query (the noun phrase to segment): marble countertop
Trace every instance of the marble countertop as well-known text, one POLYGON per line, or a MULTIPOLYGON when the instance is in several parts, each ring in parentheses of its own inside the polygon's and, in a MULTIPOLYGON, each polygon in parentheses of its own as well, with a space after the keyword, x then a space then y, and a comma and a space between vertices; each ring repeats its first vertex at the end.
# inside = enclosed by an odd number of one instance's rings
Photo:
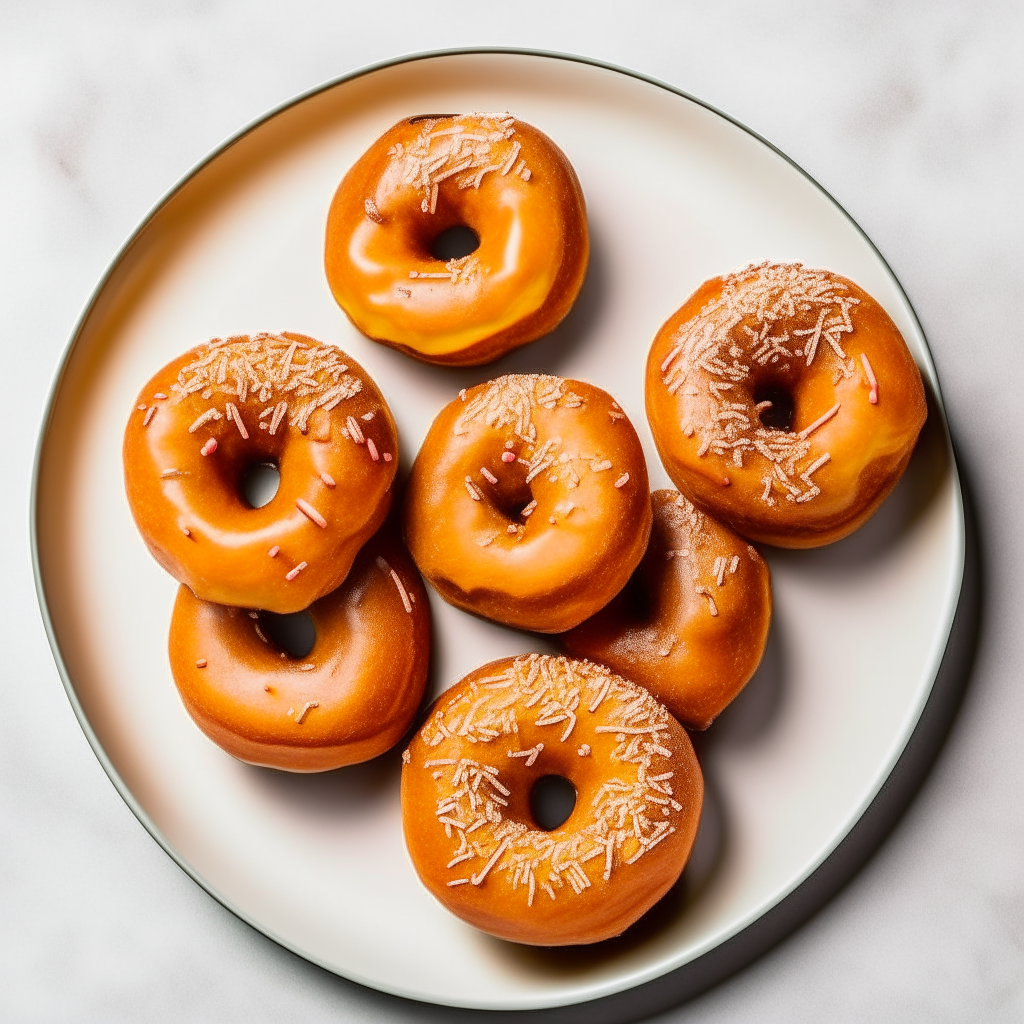
POLYGON ((967 494, 977 522, 980 632, 964 696, 946 741, 912 804, 866 866, 805 925, 751 965, 705 993, 649 1020, 686 1021, 1009 1021, 1024 1018, 1024 769, 1021 611, 1024 607, 1024 553, 1012 534, 1024 497, 1024 459, 1011 431, 1023 356, 1015 305, 1024 291, 1024 227, 1019 192, 1024 176, 1024 8, 1012 5, 760 2, 688 3, 522 0, 515 6, 379 4, 218 0, 155 4, 86 0, 0 7, 0 187, 2 348, 16 392, 7 401, 5 544, 0 551, 5 664, 0 738, 0 1016, 16 1021, 340 1021, 484 1019, 382 997, 313 967, 238 921, 184 875, 156 845, 117 795, 82 735, 57 676, 35 600, 28 536, 28 498, 35 440, 51 380, 75 321, 114 253, 159 197, 224 138, 288 98, 353 69, 403 53, 455 46, 517 46, 577 53, 635 69, 699 96, 754 128, 814 175, 856 218, 891 264, 917 310, 935 358, 967 494))

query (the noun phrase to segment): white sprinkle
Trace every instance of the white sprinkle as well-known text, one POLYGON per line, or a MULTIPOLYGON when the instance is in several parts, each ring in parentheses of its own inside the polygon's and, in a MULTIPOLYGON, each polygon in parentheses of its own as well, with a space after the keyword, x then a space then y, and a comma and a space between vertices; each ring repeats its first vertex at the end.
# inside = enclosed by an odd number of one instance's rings
POLYGON ((411 761, 411 754, 410 749, 406 748, 401 755, 403 764, 409 764, 411 761))
POLYGON ((535 510, 537 506, 537 501, 535 498, 523 508, 520 514, 524 518, 528 518, 535 510))
POLYGON ((208 663, 207 659, 203 658, 196 661, 196 667, 201 669, 206 667, 208 663))
POLYGON ((164 393, 160 392, 155 392, 153 397, 158 400, 166 400, 168 396, 164 393))
POLYGON ((303 499, 299 497, 295 503, 298 509, 320 528, 326 528, 328 524, 326 520, 316 509, 303 499))
POLYGON ((498 484, 498 478, 485 467, 481 467, 480 470, 481 474, 487 481, 493 485, 498 484))
POLYGON ((878 383, 870 363, 866 354, 862 352, 861 359, 870 385, 869 400, 870 404, 877 404, 878 400, 878 383))
POLYGON ((510 844, 511 840, 506 837, 492 855, 481 871, 471 877, 472 884, 479 886, 484 880, 497 861, 510 844))
POLYGON ((307 567, 308 562, 302 561, 285 575, 286 580, 290 581, 294 580, 303 569, 307 567))
POLYGON ((591 471, 596 473, 608 470, 612 468, 612 463, 608 460, 604 460, 602 461, 589 463, 591 471))
POLYGON ((161 471, 161 478, 164 479, 190 475, 189 472, 171 468, 161 471))
POLYGON ((467 475, 464 481, 467 491, 473 500, 477 501, 481 501, 481 495, 475 486, 472 482, 471 477, 467 475))
POLYGON ((201 427, 202 425, 211 420, 218 420, 222 418, 221 414, 216 408, 210 408, 200 415, 188 428, 188 433, 193 433, 201 427))
POLYGON ((698 586, 696 589, 696 593, 706 597, 708 601, 710 614, 714 617, 718 616, 718 612, 716 604, 710 592, 706 587, 698 586))
POLYGON ((372 439, 367 439, 366 443, 371 459, 375 462, 379 460, 379 456, 378 451, 374 442, 372 439))
POLYGON ((720 563, 715 572, 717 584, 720 587, 724 585, 724 578, 727 568, 727 559, 723 556, 719 556, 720 563))
POLYGON ((740 560, 738 555, 733 555, 730 561, 729 570, 730 574, 734 574, 737 570, 738 566, 740 560))
POLYGON ((155 414, 157 410, 157 406, 150 406, 147 411, 145 416, 143 419, 143 427, 147 427, 150 422, 155 414))
POLYGON ((273 558, 276 557, 280 550, 279 545, 274 545, 269 549, 268 553, 269 557, 273 558))
POLYGON ((295 724, 301 724, 310 709, 318 707, 319 703, 316 701, 307 701, 297 715, 295 717, 295 724))
POLYGON ((269 432, 273 437, 287 410, 287 403, 281 400, 274 409, 269 428, 269 432))
POLYGON ((837 403, 820 417, 807 427, 800 431, 797 436, 801 439, 804 439, 837 414, 840 408, 840 403, 837 403))
POLYGON ((182 527, 182 532, 185 536, 190 538, 192 535, 190 529, 187 527, 182 527))
POLYGON ((464 403, 466 400, 467 389, 464 388, 459 391, 459 397, 464 403))
POLYGON ((452 880, 447 883, 448 887, 452 887, 468 883, 470 880, 466 878, 462 878, 458 879, 452 880))
POLYGON ((615 481, 614 486, 616 488, 621 488, 629 481, 630 477, 629 473, 625 472, 615 481))
POLYGON ((346 423, 352 440, 357 444, 361 444, 365 442, 365 437, 358 423, 354 417, 350 415, 346 419, 346 423))
POLYGON ((311 663, 306 663, 299 666, 301 671, 311 671, 315 670, 316 666, 311 663))
POLYGON ((397 588, 406 612, 411 614, 412 608, 407 592, 403 584, 396 571, 392 567, 390 574, 397 588))
POLYGON ((383 219, 373 199, 367 198, 364 202, 364 210, 367 217, 378 224, 383 224, 383 219))
POLYGON ((331 475, 326 472, 320 472, 320 480, 329 488, 334 488, 336 485, 335 481, 331 475))
POLYGON ((584 743, 579 747, 577 753, 579 754, 577 755, 582 757, 589 756, 591 752, 591 748, 588 744, 584 743))

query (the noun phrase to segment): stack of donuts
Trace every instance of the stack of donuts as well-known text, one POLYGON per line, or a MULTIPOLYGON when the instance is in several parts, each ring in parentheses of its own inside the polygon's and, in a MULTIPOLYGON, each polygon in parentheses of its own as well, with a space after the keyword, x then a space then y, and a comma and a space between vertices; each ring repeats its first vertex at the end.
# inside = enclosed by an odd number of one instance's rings
MULTIPOLYGON (((185 707, 203 733, 229 753, 250 763, 295 771, 319 771, 363 761, 392 748, 419 722, 402 755, 402 816, 407 849, 421 882, 450 912, 494 936, 535 946, 591 943, 622 933, 669 890, 687 863, 700 820, 704 781, 687 729, 705 730, 754 675, 767 641, 772 601, 768 566, 751 542, 806 549, 841 539, 864 523, 893 489, 909 460, 927 412, 921 377, 899 332, 880 305, 853 282, 827 270, 767 261, 707 281, 665 322, 649 349, 645 382, 647 420, 673 489, 651 492, 641 439, 615 396, 589 382, 540 373, 501 375, 460 391, 438 412, 407 475, 399 475, 397 427, 382 393, 363 368, 336 347, 293 333, 230 337, 203 343, 158 372, 140 392, 123 441, 126 488, 130 509, 154 558, 181 583, 170 622, 170 666, 185 707), (420 572, 441 599, 469 613, 527 632, 556 635, 564 655, 534 653, 484 664, 455 682, 421 712, 430 655, 429 603, 420 572), (550 828, 539 823, 531 794, 551 775, 569 780, 577 796, 569 817, 550 828), (275 466, 281 479, 273 500, 257 508, 245 499, 245 474, 260 463, 275 466), (282 641, 283 627, 297 615, 312 623, 315 640, 303 651, 282 641)), ((584 192, 566 155, 538 129, 503 113, 411 116, 385 132, 344 176, 327 213, 325 268, 331 292, 352 323, 369 338, 438 366, 479 366, 550 332, 572 308, 586 273, 589 248, 584 192)))

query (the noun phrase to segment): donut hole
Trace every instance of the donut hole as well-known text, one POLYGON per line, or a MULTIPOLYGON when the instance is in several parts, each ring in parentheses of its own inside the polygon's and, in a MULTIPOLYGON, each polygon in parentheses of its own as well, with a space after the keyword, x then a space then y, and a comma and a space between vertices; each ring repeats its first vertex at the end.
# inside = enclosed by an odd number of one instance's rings
POLYGON ((297 660, 307 658, 316 643, 316 629, 311 615, 307 610, 286 614, 280 614, 261 610, 256 617, 262 631, 269 641, 291 658, 297 660))
POLYGON ((577 791, 572 782, 563 776, 551 774, 541 777, 532 786, 529 799, 530 812, 536 826, 542 830, 550 832, 558 828, 568 820, 574 810, 577 798, 577 791))
POLYGON ((785 432, 791 431, 794 413, 794 401, 790 390, 779 383, 769 383, 756 387, 753 396, 755 406, 764 406, 758 410, 759 420, 764 427, 785 432))
POLYGON ((460 259, 473 253, 480 246, 480 238, 474 230, 465 224, 456 224, 442 230, 433 240, 428 248, 433 259, 444 262, 454 259, 460 259))
POLYGON ((276 462, 264 461, 249 466, 243 474, 241 484, 242 495, 246 505, 253 509, 259 509, 270 503, 277 494, 280 484, 280 472, 276 462))
POLYGON ((503 473, 499 470, 497 474, 498 484, 487 487, 484 493, 492 506, 509 522, 520 526, 525 521, 522 517, 523 512, 534 500, 532 490, 525 482, 525 475, 521 473, 503 473))

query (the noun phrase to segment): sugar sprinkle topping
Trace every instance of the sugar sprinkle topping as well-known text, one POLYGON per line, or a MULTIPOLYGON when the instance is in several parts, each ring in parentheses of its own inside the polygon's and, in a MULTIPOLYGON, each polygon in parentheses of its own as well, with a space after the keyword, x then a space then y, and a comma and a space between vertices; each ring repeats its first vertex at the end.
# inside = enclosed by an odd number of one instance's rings
POLYGON ((854 333, 852 310, 861 301, 849 293, 849 287, 828 271, 804 268, 801 264, 775 264, 767 261, 726 276, 720 296, 706 304, 697 315, 681 326, 673 339, 673 348, 660 367, 669 393, 683 392, 703 414, 694 418, 701 426, 697 455, 702 458, 709 451, 741 468, 746 458, 761 459, 767 471, 761 500, 773 506, 776 483, 789 502, 809 501, 821 491, 817 486, 799 487, 808 468, 799 464, 813 458, 809 435, 839 411, 838 405, 802 432, 792 433, 762 425, 758 417, 768 407, 763 403, 753 406, 739 400, 754 367, 812 365, 819 352, 832 361, 837 377, 851 377, 854 365, 842 346, 843 336, 854 333), (702 379, 711 380, 702 392, 695 384, 702 379))
MULTIPOLYGON (((419 734, 425 743, 440 755, 423 763, 437 784, 436 819, 448 837, 458 841, 447 867, 465 864, 454 883, 482 885, 497 877, 513 890, 523 889, 526 906, 532 906, 538 891, 555 900, 568 889, 578 895, 591 885, 595 868, 607 880, 616 869, 639 860, 675 831, 674 814, 684 810, 672 791, 670 715, 650 694, 598 665, 559 657, 535 654, 521 657, 500 673, 478 680, 438 706, 419 734), (511 792, 501 781, 501 769, 489 762, 490 744, 501 743, 507 758, 522 759, 531 767, 545 746, 541 742, 526 750, 517 747, 518 724, 524 713, 535 716, 534 725, 558 730, 553 742, 568 742, 578 715, 598 712, 607 723, 595 731, 613 735, 614 743, 600 753, 610 759, 611 777, 593 796, 587 825, 561 839, 504 816, 511 792), (481 745, 475 758, 444 756, 446 743, 455 738, 481 745)), ((578 756, 592 756, 590 745, 582 744, 575 751, 578 756)))

